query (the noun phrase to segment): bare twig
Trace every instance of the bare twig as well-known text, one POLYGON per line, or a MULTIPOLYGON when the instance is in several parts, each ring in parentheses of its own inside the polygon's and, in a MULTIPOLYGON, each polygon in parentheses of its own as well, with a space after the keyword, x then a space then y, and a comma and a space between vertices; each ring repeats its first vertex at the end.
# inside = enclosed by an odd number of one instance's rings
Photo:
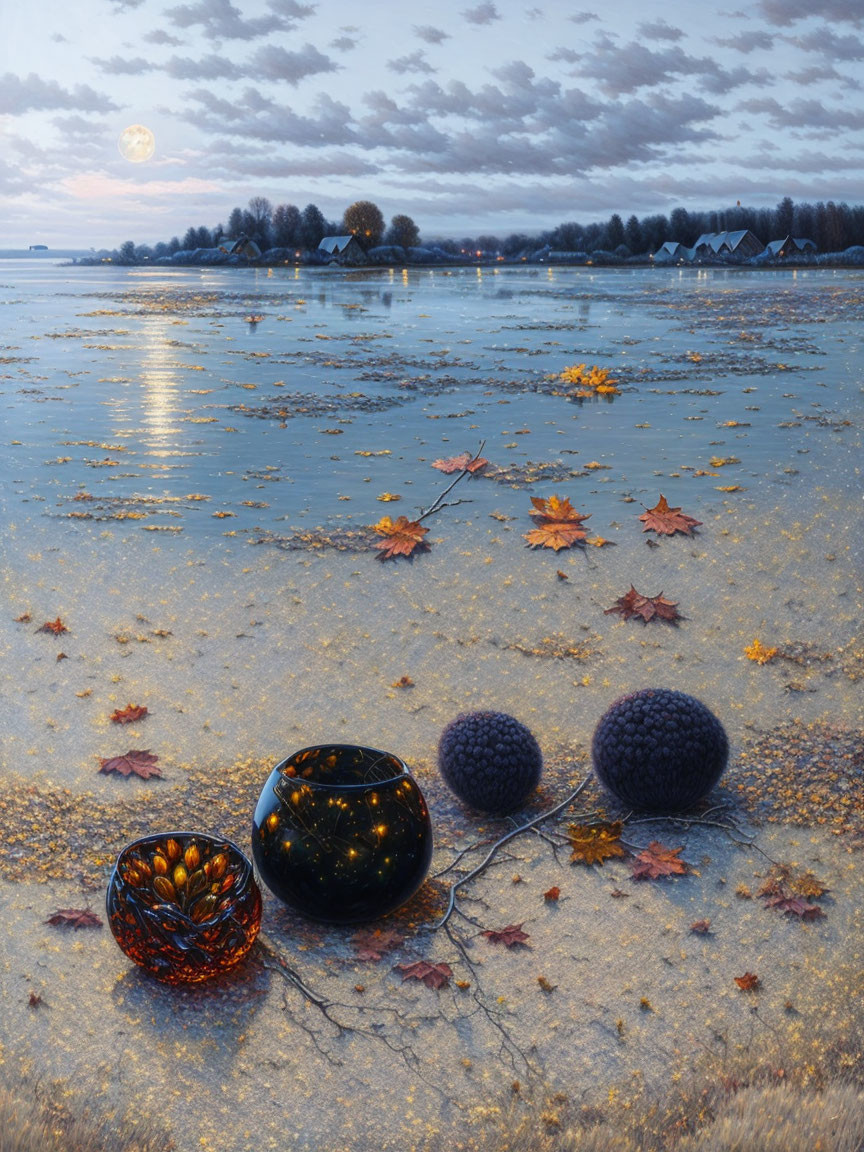
POLYGON ((541 813, 527 822, 513 829, 494 843, 482 862, 469 872, 460 877, 451 885, 447 910, 441 920, 432 927, 434 931, 445 926, 456 909, 456 896, 459 889, 484 871, 491 863, 502 847, 519 835, 532 829, 561 812, 573 802, 589 783, 593 772, 589 771, 581 783, 557 805, 541 813))
MULTIPOLYGON (((470 468, 466 466, 438 496, 430 507, 419 514, 417 518, 417 523, 445 507, 467 502, 463 500, 455 501, 448 504, 444 504, 444 499, 465 476, 471 475, 470 468)), ((482 440, 474 456, 468 463, 470 464, 479 457, 485 446, 485 440, 482 440)))

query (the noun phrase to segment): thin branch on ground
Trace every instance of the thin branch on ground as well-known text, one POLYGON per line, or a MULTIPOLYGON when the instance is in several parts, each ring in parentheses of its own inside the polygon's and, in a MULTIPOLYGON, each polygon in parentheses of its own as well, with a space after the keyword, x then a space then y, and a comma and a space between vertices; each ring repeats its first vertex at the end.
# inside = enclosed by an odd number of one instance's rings
POLYGON ((428 509, 421 511, 417 518, 417 523, 421 522, 426 518, 445 507, 453 506, 470 501, 460 500, 445 504, 444 499, 463 478, 472 474, 469 466, 479 457, 485 446, 485 439, 480 444, 477 451, 468 464, 438 496, 428 509))
POLYGON ((446 925, 456 909, 456 898, 459 889, 485 871, 502 847, 521 834, 531 830, 565 809, 573 802, 589 783, 593 774, 590 770, 581 783, 559 803, 552 808, 544 811, 525 823, 513 829, 495 842, 482 862, 469 872, 455 880, 450 888, 448 906, 443 918, 432 927, 434 931, 446 925))

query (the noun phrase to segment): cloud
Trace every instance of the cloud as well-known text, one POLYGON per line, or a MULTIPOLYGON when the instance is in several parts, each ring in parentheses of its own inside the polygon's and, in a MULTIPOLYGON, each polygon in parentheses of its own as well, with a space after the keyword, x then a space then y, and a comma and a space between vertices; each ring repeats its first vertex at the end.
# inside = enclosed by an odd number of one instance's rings
POLYGON ((330 42, 329 46, 336 50, 344 52, 351 51, 357 47, 358 41, 348 36, 341 36, 330 42))
POLYGON ((235 79, 243 75, 243 71, 226 56, 212 53, 197 58, 173 56, 161 67, 166 74, 176 79, 189 80, 235 79))
POLYGON ((662 18, 654 22, 648 23, 642 23, 637 26, 637 32, 644 38, 654 40, 679 41, 684 35, 683 31, 670 25, 662 18))
POLYGON ((279 105, 252 88, 247 88, 240 98, 225 99, 205 89, 198 89, 189 94, 189 98, 200 107, 186 111, 181 117, 206 133, 227 133, 247 139, 283 144, 289 140, 293 146, 318 148, 363 143, 352 124, 351 112, 347 105, 334 100, 328 94, 320 94, 314 102, 312 116, 301 115, 286 105, 279 105))
POLYGON ((577 51, 571 48, 564 47, 560 47, 546 57, 549 61, 554 62, 561 61, 572 64, 577 62, 584 54, 577 51))
MULTIPOLYGON (((184 4, 165 10, 164 14, 176 27, 187 28, 200 25, 207 36, 219 39, 236 39, 247 40, 267 35, 275 31, 285 28, 285 18, 279 14, 244 19, 241 12, 227 0, 198 0, 197 3, 184 4)), ((271 0, 271 10, 275 0, 271 0)))
POLYGON ((726 38, 716 38, 714 42, 721 46, 728 47, 743 54, 748 54, 756 50, 770 50, 776 43, 776 35, 767 31, 751 30, 726 38))
POLYGON ((477 25, 484 25, 489 24, 501 18, 494 3, 489 2, 486 0, 473 8, 465 9, 462 13, 465 20, 469 23, 477 25))
POLYGON ((864 43, 859 37, 852 35, 839 36, 826 26, 822 26, 802 36, 794 37, 784 37, 788 42, 808 52, 816 52, 833 61, 864 61, 864 43))
POLYGON ((61 116, 57 116, 53 118, 52 122, 64 139, 71 138, 78 140, 101 140, 108 134, 105 125, 76 114, 61 116))
POLYGON ((300 51, 290 51, 274 44, 260 47, 250 59, 246 74, 251 76, 286 82, 294 87, 303 79, 312 75, 337 71, 340 66, 308 42, 300 51))
POLYGON ((288 21, 293 22, 305 19, 314 14, 316 10, 316 5, 308 5, 300 3, 295 0, 267 0, 267 5, 274 13, 288 21))
POLYGON ((17 114, 35 110, 66 109, 87 112, 117 111, 121 108, 106 95, 95 90, 88 85, 79 84, 70 89, 63 88, 55 80, 44 80, 33 72, 23 79, 8 71, 0 79, 0 113, 17 114))
POLYGON ((770 24, 781 27, 786 27, 798 21, 817 15, 830 22, 847 22, 857 27, 864 26, 864 10, 860 0, 820 0, 819 6, 814 6, 813 0, 759 0, 758 9, 761 14, 770 24), (818 7, 818 11, 814 11, 814 7, 818 7))
POLYGON ((387 68, 397 74, 416 73, 430 74, 436 72, 426 60, 423 51, 417 51, 413 53, 387 62, 387 68))
POLYGON ((834 81, 840 83, 843 87, 854 90, 860 90, 861 86, 860 82, 848 76, 840 74, 833 66, 824 63, 810 66, 799 70, 786 73, 785 77, 798 85, 807 86, 828 81, 834 81))
POLYGON ((715 95, 723 94, 745 83, 755 83, 761 86, 771 82, 770 73, 763 69, 758 72, 752 72, 742 67, 727 71, 713 57, 696 57, 688 54, 679 46, 669 46, 655 51, 636 41, 620 46, 608 36, 602 35, 596 39, 591 52, 583 57, 582 75, 596 82, 607 95, 614 97, 632 93, 641 88, 655 88, 683 76, 697 76, 701 87, 715 95))
POLYGON ((108 59, 90 58, 91 62, 103 72, 110 75, 140 75, 153 70, 154 66, 152 62, 142 57, 128 57, 114 56, 108 59))
POLYGON ((141 38, 146 42, 158 45, 179 46, 183 43, 182 39, 172 36, 161 28, 145 33, 141 38))
POLYGON ((834 131, 839 128, 858 130, 864 129, 864 108, 850 109, 828 107, 818 100, 798 98, 783 104, 772 98, 761 98, 744 101, 738 107, 751 114, 766 115, 771 126, 778 129, 803 129, 816 128, 834 131))
POLYGON ((450 34, 443 30, 430 25, 415 26, 412 31, 418 38, 431 45, 437 45, 450 38, 450 34))
POLYGON ((579 25, 595 21, 599 21, 599 17, 596 13, 589 11, 580 11, 569 16, 568 19, 572 22, 579 25))

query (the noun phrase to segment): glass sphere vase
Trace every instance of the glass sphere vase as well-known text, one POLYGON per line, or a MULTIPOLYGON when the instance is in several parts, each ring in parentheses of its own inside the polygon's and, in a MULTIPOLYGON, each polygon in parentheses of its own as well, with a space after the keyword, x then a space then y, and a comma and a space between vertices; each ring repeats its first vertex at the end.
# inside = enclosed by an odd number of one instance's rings
POLYGON ((148 836, 131 843, 121 852, 109 880, 106 902, 109 925, 121 950, 149 973, 169 984, 199 983, 232 969, 249 951, 259 932, 261 917, 261 895, 249 859, 230 841, 198 833, 176 832, 148 836))
POLYGON ((289 907, 309 917, 335 924, 372 920, 396 909, 414 894, 427 874, 432 852, 431 822, 421 790, 401 759, 389 753, 354 745, 329 745, 305 748, 284 760, 273 771, 262 790, 253 819, 252 845, 255 862, 263 882, 289 907))

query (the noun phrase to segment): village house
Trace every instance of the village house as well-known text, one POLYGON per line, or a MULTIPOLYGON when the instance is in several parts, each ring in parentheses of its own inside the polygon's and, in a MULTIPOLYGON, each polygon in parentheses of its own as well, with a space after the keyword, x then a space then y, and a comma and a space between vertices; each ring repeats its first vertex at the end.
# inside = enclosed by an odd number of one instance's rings
POLYGON ((368 263, 366 255, 356 238, 353 234, 341 236, 327 236, 322 239, 318 247, 318 251, 329 255, 333 263, 355 265, 368 263))
POLYGON ((809 252, 814 254, 817 250, 816 245, 812 240, 805 238, 795 238, 787 235, 784 239, 771 241, 766 247, 767 252, 775 259, 785 259, 809 252))

